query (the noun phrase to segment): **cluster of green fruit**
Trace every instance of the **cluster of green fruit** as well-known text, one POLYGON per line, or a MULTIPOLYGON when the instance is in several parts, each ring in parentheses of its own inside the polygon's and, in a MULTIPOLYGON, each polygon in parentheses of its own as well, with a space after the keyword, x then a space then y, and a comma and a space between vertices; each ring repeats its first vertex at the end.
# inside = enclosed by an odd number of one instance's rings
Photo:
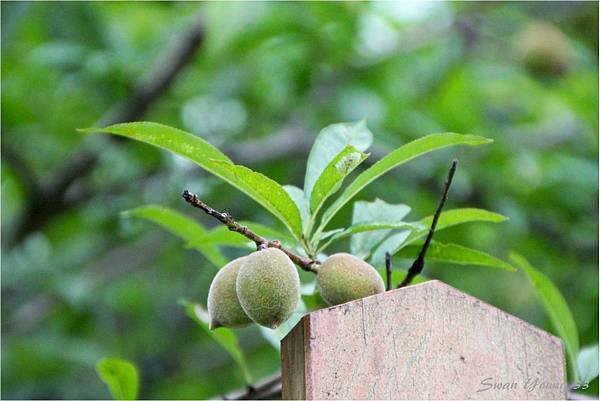
MULTIPOLYGON (((220 270, 211 283, 207 303, 211 329, 222 327, 241 327, 253 322, 271 328, 276 328, 288 319, 296 309, 300 296, 300 280, 295 266, 285 253, 275 248, 268 248, 233 260, 220 270)), ((327 258, 320 266, 317 275, 317 284, 321 297, 331 306, 383 292, 385 290, 383 280, 373 267, 355 256, 344 253, 338 253, 327 258)))

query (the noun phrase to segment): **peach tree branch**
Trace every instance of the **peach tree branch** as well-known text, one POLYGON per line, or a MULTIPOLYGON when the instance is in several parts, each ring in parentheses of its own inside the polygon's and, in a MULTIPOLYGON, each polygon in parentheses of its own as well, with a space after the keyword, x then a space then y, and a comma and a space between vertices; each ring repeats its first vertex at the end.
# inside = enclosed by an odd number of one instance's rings
POLYGON ((280 241, 267 239, 257 234, 247 227, 239 223, 229 214, 225 212, 220 212, 211 207, 199 199, 197 195, 185 189, 182 194, 183 199, 194 207, 201 209, 210 216, 216 219, 225 225, 231 230, 245 236, 256 244, 257 249, 264 249, 268 247, 276 248, 282 251, 297 265, 302 269, 313 273, 317 272, 318 260, 301 256, 283 247, 280 241))

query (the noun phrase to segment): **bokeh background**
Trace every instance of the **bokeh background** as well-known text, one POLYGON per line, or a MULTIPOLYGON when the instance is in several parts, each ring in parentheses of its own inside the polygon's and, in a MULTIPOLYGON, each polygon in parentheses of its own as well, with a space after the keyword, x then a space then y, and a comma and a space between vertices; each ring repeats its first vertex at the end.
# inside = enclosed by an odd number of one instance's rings
MULTIPOLYGON (((211 227, 216 223, 186 206, 179 196, 184 187, 199 193, 207 202, 242 218, 275 225, 274 221, 249 198, 182 159, 143 144, 96 135, 83 136, 74 129, 127 119, 155 121, 182 128, 204 137, 240 162, 283 183, 301 186, 309 148, 322 126, 365 118, 374 136, 373 161, 400 145, 428 133, 450 131, 482 135, 496 140, 491 146, 440 151, 401 167, 367 188, 356 199, 409 203, 413 220, 432 213, 451 157, 461 159, 448 207, 481 207, 507 215, 511 220, 500 225, 472 224, 440 233, 439 237, 481 249, 504 259, 511 249, 520 252, 557 284, 574 313, 582 346, 598 342, 598 2, 476 3, 100 3, 2 3, 2 398, 109 398, 109 393, 93 368, 104 355, 130 359, 141 369, 141 398, 215 398, 243 386, 243 377, 228 355, 187 316, 177 301, 183 297, 203 303, 216 268, 178 239, 146 222, 121 217, 119 212, 152 202, 173 207, 211 227)), ((525 275, 479 268, 429 264, 426 272, 545 329, 553 330, 525 275)), ((256 378, 279 371, 279 355, 254 326, 237 331, 256 378)), ((348 223, 352 207, 346 207, 331 227, 348 223)), ((598 393, 597 378, 588 393, 598 393)))

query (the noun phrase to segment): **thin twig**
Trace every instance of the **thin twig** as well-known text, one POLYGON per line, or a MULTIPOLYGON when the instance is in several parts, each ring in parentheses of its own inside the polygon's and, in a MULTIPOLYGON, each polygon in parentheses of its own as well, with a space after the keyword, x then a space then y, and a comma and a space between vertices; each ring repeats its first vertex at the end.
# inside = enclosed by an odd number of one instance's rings
POLYGON ((399 284, 397 288, 400 288, 410 284, 414 277, 421 273, 424 267, 425 256, 435 231, 438 220, 448 196, 449 189, 456 170, 458 161, 454 159, 449 170, 447 179, 445 183, 443 192, 434 215, 429 232, 416 260, 414 262, 403 281, 399 284))
POLYGON ((202 210, 207 214, 215 218, 228 227, 230 231, 238 232, 254 242, 259 250, 269 247, 280 249, 297 265, 305 271, 316 273, 319 262, 316 260, 298 255, 287 249, 281 246, 281 242, 277 240, 269 240, 255 233, 246 226, 240 224, 230 215, 224 212, 220 212, 216 210, 200 200, 197 195, 186 190, 182 192, 182 196, 189 204, 202 210))
POLYGON ((273 399, 281 397, 281 385, 282 383, 280 374, 277 375, 267 379, 263 382, 252 385, 243 390, 228 394, 228 395, 222 398, 228 400, 237 400, 260 399, 273 399))
POLYGON ((386 252, 385 255, 386 276, 386 291, 387 291, 391 290, 392 286, 392 267, 393 269, 392 262, 392 255, 388 252, 386 252))

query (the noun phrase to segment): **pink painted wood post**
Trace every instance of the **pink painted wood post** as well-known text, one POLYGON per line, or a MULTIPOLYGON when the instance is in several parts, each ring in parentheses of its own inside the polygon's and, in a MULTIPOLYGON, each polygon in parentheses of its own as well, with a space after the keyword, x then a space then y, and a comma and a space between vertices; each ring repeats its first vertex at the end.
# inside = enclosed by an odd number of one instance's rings
POLYGON ((565 399, 567 386, 563 346, 560 339, 494 307, 439 281, 435 280, 313 312, 304 317, 282 342, 282 399, 565 399))

